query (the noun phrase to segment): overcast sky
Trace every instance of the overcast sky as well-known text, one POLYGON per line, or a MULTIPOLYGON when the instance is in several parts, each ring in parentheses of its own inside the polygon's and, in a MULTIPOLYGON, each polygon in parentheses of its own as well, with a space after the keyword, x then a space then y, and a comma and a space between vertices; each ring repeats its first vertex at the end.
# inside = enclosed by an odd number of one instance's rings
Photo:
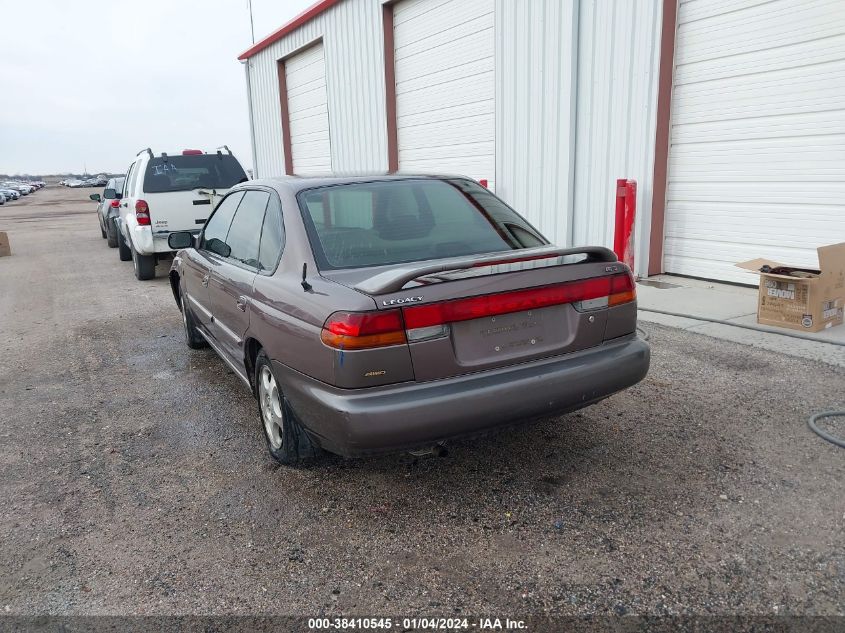
MULTIPOLYGON (((227 144, 246 167, 251 167, 244 70, 236 56, 251 45, 247 0, 83 0, 71 3, 60 0, 0 0, 0 172, 41 174, 71 172, 123 172, 140 149, 150 146, 156 153, 196 147, 207 149, 227 144)), ((252 0, 256 42, 314 3, 314 0, 252 0)))

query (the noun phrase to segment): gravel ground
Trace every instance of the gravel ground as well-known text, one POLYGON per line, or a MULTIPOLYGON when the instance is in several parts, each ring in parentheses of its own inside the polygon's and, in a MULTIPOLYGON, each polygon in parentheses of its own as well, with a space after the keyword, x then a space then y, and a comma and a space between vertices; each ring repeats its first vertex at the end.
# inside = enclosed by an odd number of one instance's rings
POLYGON ((0 609, 12 614, 485 614, 519 616, 550 614, 845 614, 845 451, 822 441, 804 426, 808 413, 844 404, 845 370, 651 324, 652 372, 641 385, 582 411, 477 441, 453 444, 447 457, 418 459, 405 455, 347 461, 332 457, 305 469, 278 468, 266 456, 255 403, 235 375, 210 351, 189 351, 183 343, 179 317, 161 266, 156 281, 141 283, 100 237, 88 191, 51 188, 0 209, 0 230, 8 230, 14 255, 0 260, 0 609))

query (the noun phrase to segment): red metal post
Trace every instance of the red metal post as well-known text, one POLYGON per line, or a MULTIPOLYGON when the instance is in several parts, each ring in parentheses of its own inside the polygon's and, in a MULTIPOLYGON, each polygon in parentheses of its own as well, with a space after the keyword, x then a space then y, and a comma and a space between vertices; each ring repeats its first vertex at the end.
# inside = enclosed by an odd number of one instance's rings
POLYGON ((626 190, 625 201, 625 223, 624 228, 625 244, 624 257, 623 261, 628 265, 632 272, 634 271, 634 238, 637 192, 637 184, 635 180, 627 180, 625 190, 626 190))
POLYGON ((620 261, 623 261, 624 253, 624 243, 623 232, 625 213, 625 209, 626 179, 616 179, 615 212, 614 235, 613 249, 620 261))
POLYGON ((614 242, 614 250, 619 260, 628 265, 633 272, 634 264, 634 223, 636 211, 636 200, 637 184, 635 180, 617 179, 616 184, 614 242))

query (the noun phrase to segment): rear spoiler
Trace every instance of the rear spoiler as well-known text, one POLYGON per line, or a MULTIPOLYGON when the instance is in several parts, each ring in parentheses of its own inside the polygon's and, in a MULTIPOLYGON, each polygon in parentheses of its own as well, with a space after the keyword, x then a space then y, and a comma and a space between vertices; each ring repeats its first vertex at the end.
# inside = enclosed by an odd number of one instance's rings
POLYGON ((469 269, 474 267, 572 255, 587 255, 587 262, 603 262, 612 263, 618 261, 616 254, 606 247, 589 246, 561 249, 557 248, 538 250, 509 251, 508 254, 487 255, 480 257, 464 257, 433 264, 401 267, 378 274, 357 284, 354 288, 366 294, 375 295, 399 291, 409 282, 422 276, 449 271, 469 269))

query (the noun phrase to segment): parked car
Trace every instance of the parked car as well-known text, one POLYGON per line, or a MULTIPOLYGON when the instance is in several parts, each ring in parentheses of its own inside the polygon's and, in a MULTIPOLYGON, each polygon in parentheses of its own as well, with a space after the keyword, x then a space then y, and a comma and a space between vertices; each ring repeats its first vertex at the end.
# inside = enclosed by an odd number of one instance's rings
POLYGON ((10 188, 0 187, 0 192, 5 196, 7 200, 18 200, 21 195, 19 191, 10 188))
POLYGON ((222 200, 197 237, 191 232, 171 232, 169 246, 179 250, 171 266, 170 281, 190 349, 209 344, 255 394, 270 455, 281 463, 293 463, 322 449, 348 456, 434 447, 449 439, 485 433, 497 427, 581 408, 637 383, 646 375, 650 360, 649 346, 636 335, 636 291, 631 271, 603 247, 557 249, 517 213, 479 184, 461 177, 383 176, 321 179, 285 178, 252 181, 233 188, 222 200))
POLYGON ((98 203, 97 214, 102 237, 106 239, 109 247, 114 248, 118 246, 117 237, 117 228, 115 224, 115 220, 119 215, 119 207, 124 181, 124 176, 107 180, 105 184, 105 188, 102 195, 98 194, 92 194, 88 197, 98 203))
POLYGON ((0 205, 4 205, 7 200, 5 196, 1 191, 0 193, 0 205))
POLYGON ((169 233, 176 231, 199 232, 217 201, 234 185, 248 180, 246 174, 238 161, 227 148, 225 153, 221 151, 206 153, 200 150, 185 150, 175 155, 164 153, 156 157, 150 149, 140 151, 127 171, 118 219, 118 248, 121 261, 133 260, 136 279, 147 280, 155 277, 155 268, 159 258, 172 253, 168 240, 169 233))
POLYGON ((12 181, 7 181, 2 183, 2 187, 13 189, 19 192, 23 196, 28 195, 32 190, 29 186, 25 186, 19 183, 12 181))

